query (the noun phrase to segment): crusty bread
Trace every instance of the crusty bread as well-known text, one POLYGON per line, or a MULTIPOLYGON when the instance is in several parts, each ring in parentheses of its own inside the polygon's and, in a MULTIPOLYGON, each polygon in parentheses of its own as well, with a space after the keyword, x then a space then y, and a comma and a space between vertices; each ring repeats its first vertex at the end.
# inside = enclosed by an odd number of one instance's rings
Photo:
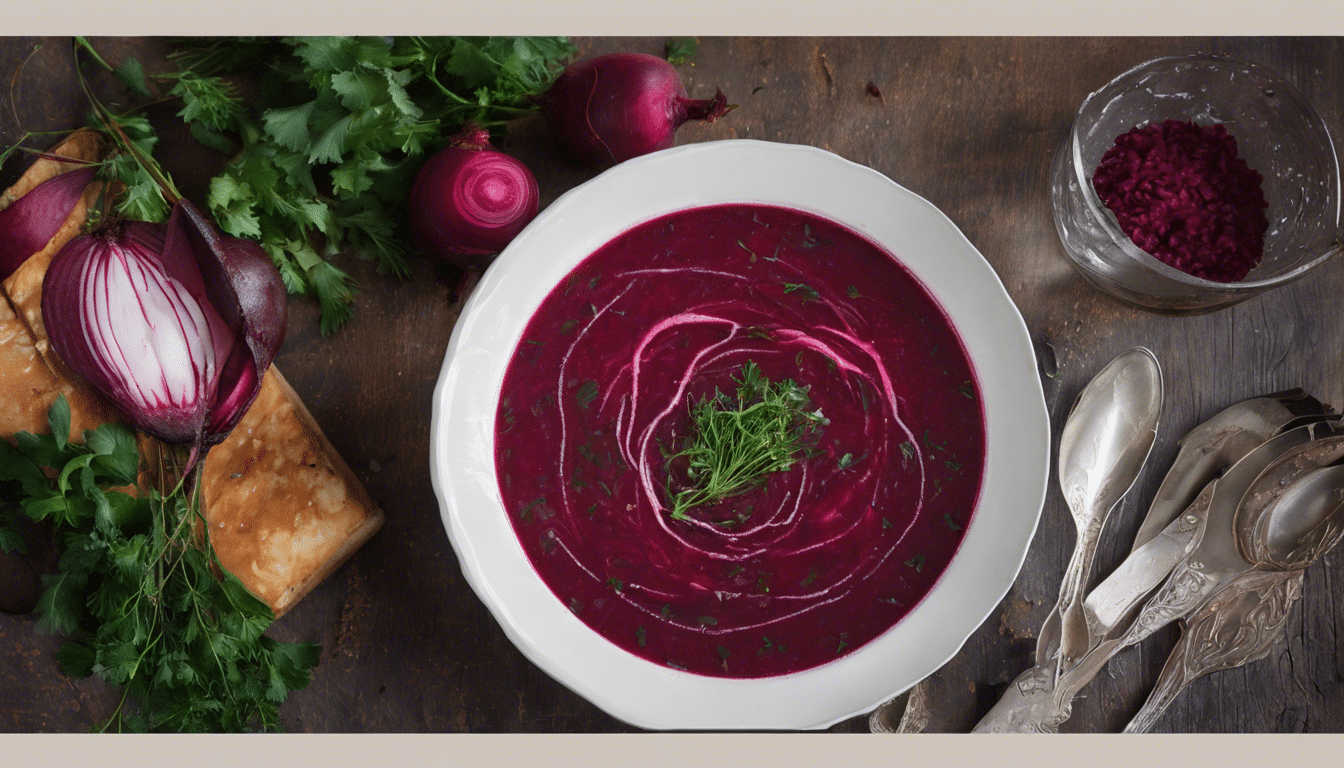
MULTIPOLYGON (((232 434, 208 453, 201 474, 207 524, 219 561, 280 616, 345 561, 382 526, 384 516, 326 438, 297 395, 273 366, 266 374, 260 394, 232 434)), ((46 432, 46 413, 58 394, 64 393, 72 406, 72 439, 104 422, 121 419, 119 413, 98 392, 68 369, 51 350, 41 316, 41 283, 52 258, 80 229, 97 190, 93 184, 54 239, 0 285, 0 436, 9 438, 18 431, 46 432)), ((44 181, 77 166, 40 157, 15 185, 0 195, 1 209, 44 181)), ((95 133, 79 131, 52 149, 51 155, 93 160, 104 151, 95 133)), ((142 448, 154 449, 142 435, 142 448)))

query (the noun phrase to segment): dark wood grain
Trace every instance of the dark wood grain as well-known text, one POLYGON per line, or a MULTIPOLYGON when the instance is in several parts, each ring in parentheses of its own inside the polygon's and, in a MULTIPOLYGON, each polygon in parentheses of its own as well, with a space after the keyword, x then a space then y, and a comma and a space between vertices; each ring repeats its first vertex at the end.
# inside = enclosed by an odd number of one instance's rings
MULTIPOLYGON (((1167 388, 1163 425, 1148 468, 1114 517, 1097 558, 1102 573, 1119 563, 1182 434, 1202 419, 1241 398, 1299 385, 1336 407, 1344 405, 1343 264, 1331 263, 1308 279, 1212 315, 1177 318, 1136 311, 1091 289, 1070 267, 1054 230, 1048 195, 1048 166, 1082 98, 1126 68, 1157 55, 1220 51, 1271 67, 1297 83, 1337 136, 1344 134, 1344 45, 1339 38, 1281 39, 922 39, 703 39, 693 63, 681 68, 692 96, 722 88, 739 108, 718 123, 686 125, 679 142, 745 138, 815 145, 874 168, 943 209, 985 256, 1022 312, 1038 351, 1053 351, 1058 374, 1044 381, 1056 437, 1073 396, 1108 359, 1134 344, 1150 347, 1164 366, 1167 388)), ((362 285, 353 322, 335 337, 320 337, 312 304, 292 299, 289 336, 277 363, 388 516, 384 530, 273 628, 279 639, 321 642, 323 654, 312 687, 292 695, 282 715, 294 731, 630 731, 544 674, 517 652, 464 581, 443 529, 427 471, 431 395, 457 312, 456 275, 422 259, 406 282, 378 275, 363 260, 342 257, 362 285)), ((1344 731, 1344 653, 1337 607, 1344 598, 1344 557, 1336 553, 1307 572, 1303 600, 1289 622, 1289 637, 1264 661, 1197 681, 1160 720, 1157 730, 1183 732, 1344 731)), ((1008 682, 1030 664, 1036 631, 1053 601, 1073 543, 1073 524, 1053 479, 1040 523, 1021 574, 1001 604, 954 658, 930 678, 931 731, 965 732, 991 706, 1008 682)), ((33 616, 0 615, 0 731, 83 731, 109 712, 116 697, 96 681, 63 678, 52 657, 59 641, 35 631, 33 616)), ((0 104, 0 140, 9 145, 25 130, 63 130, 78 124, 85 109, 70 67, 69 40, 0 39, 0 72, 13 86, 0 104)), ((1067 731, 1117 731, 1136 713, 1176 637, 1171 629, 1118 657, 1078 701, 1067 731)), ((517 123, 506 147, 534 169, 544 205, 595 174, 564 155, 537 119, 517 123)), ((577 39, 583 56, 619 50, 661 53, 663 39, 577 39)), ((104 41, 111 60, 132 51, 151 61, 162 54, 164 41, 104 41)), ((178 168, 198 191, 217 161, 205 158, 178 168)), ((866 731, 866 720, 854 717, 833 730, 866 731)), ((173 142, 171 107, 155 113, 173 142)), ((6 185, 23 170, 12 160, 0 172, 6 185)), ((39 569, 54 568, 50 551, 32 556, 39 569)))

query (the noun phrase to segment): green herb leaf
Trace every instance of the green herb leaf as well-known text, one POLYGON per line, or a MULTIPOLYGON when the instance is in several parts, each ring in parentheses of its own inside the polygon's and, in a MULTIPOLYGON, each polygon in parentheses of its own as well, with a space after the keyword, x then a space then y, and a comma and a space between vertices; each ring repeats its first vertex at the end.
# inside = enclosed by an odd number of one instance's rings
POLYGON ((586 409, 597 397, 599 393, 599 389, 596 381, 590 380, 586 380, 575 390, 575 399, 580 408, 586 409))
POLYGON ((785 294, 798 293, 803 297, 804 304, 810 300, 820 300, 820 295, 814 288, 802 283, 783 283, 785 294))
POLYGON ((693 37, 679 37, 668 40, 665 46, 665 52, 667 61, 675 66, 679 66, 690 61, 698 51, 698 40, 693 37))

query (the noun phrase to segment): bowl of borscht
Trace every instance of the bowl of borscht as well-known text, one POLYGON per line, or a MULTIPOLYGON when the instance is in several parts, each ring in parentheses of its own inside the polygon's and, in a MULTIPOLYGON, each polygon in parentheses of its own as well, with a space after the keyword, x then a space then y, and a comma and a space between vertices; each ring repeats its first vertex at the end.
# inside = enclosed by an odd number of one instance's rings
POLYGON ((738 140, 688 145, 626 161, 564 195, 537 217, 487 270, 454 328, 434 402, 430 463, 446 530, 468 582, 518 649, 551 676, 620 720, 651 729, 815 729, 866 712, 922 679, 951 658, 1003 597, 1019 571, 1039 517, 1048 477, 1049 425, 1031 344, 1023 320, 991 267, 949 219, 932 205, 873 170, 812 147, 738 140))

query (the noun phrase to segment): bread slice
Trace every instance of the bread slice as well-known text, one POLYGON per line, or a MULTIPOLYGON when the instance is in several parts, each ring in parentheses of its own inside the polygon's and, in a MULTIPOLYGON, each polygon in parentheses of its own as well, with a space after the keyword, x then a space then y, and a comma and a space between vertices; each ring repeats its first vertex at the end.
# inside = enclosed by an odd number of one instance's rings
MULTIPOLYGON (((280 616, 335 570, 380 528, 385 518, 345 462, 341 459, 295 392, 272 365, 264 378, 260 394, 233 432, 207 455, 202 470, 204 514, 219 561, 280 616)), ((89 207, 99 190, 92 185, 55 238, 0 285, 0 437, 9 438, 18 431, 47 432, 47 411, 58 394, 65 394, 72 407, 72 439, 80 439, 84 430, 122 417, 96 390, 70 371, 50 348, 41 314, 41 282, 53 257, 82 227, 89 207)), ((48 179, 79 166, 40 157, 15 185, 0 195, 0 209, 48 179)), ((54 147, 48 154, 88 160, 100 159, 104 150, 96 134, 81 130, 54 147)), ((153 450, 144 437, 142 447, 153 450)))

